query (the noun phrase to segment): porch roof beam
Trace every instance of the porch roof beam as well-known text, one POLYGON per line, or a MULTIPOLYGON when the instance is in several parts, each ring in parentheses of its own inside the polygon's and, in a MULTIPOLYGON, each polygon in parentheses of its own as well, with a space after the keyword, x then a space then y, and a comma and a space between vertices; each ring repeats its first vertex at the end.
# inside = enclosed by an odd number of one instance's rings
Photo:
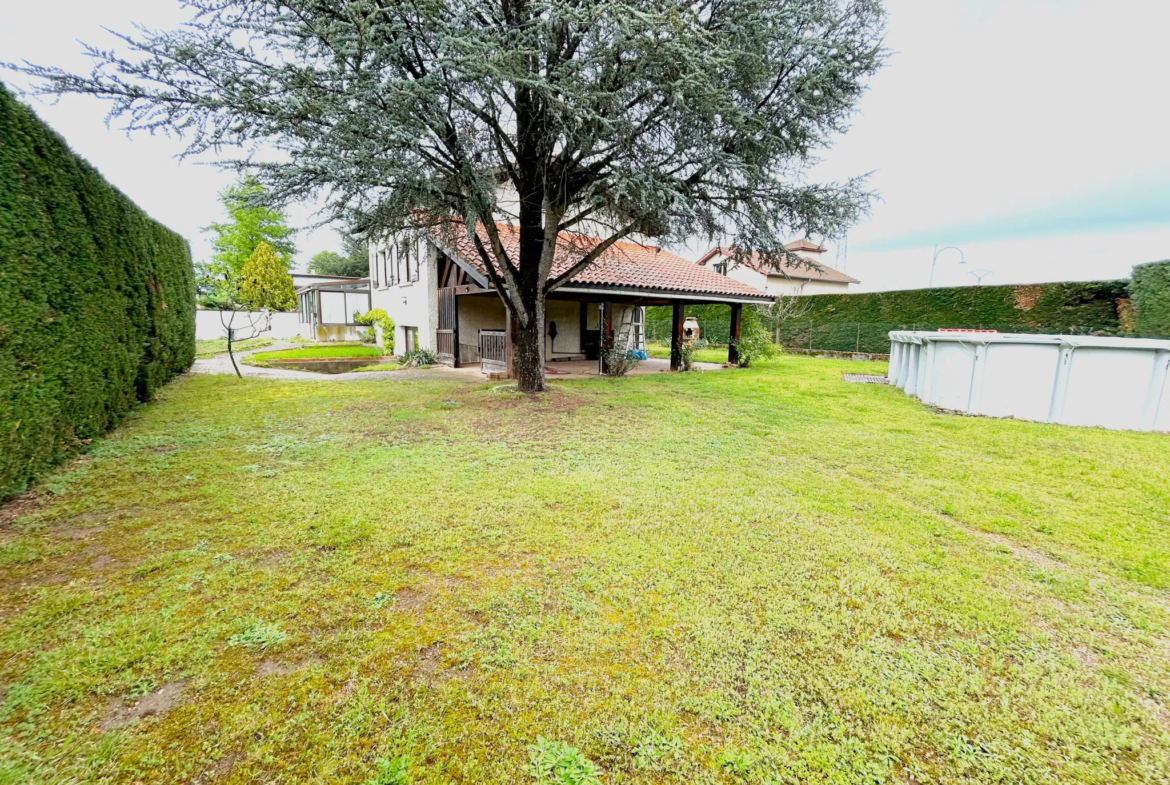
POLYGON ((586 294, 605 298, 618 296, 635 298, 648 301, 679 301, 691 304, 703 304, 708 303, 731 304, 770 303, 775 299, 765 294, 757 295, 717 295, 694 292, 663 290, 644 290, 602 286, 594 287, 572 286, 561 286, 553 293, 578 294, 586 294))

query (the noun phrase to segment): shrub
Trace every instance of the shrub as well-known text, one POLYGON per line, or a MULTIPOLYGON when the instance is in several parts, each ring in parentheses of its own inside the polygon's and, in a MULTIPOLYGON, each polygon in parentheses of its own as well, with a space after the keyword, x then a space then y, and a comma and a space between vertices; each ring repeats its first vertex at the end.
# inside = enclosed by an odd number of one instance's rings
POLYGON ((421 348, 399 357, 401 367, 410 367, 423 368, 438 364, 438 354, 433 350, 421 348))
POLYGON ((707 342, 702 339, 692 341, 683 341, 680 347, 681 371, 692 371, 696 353, 707 347, 707 342))
POLYGON ((643 350, 623 350, 614 348, 604 353, 604 359, 607 377, 622 378, 648 358, 643 350))
POLYGON ((1136 266, 1129 286, 1130 300, 1134 313, 1134 333, 1141 337, 1170 337, 1170 260, 1136 266))
POLYGON ((64 141, 0 85, 0 445, 0 500, 20 492, 32 481, 84 444, 117 424, 139 401, 146 401, 172 377, 190 367, 195 353, 195 285, 189 247, 183 238, 155 222, 68 148, 64 141))
MULTIPOLYGON (((381 327, 383 334, 383 348, 387 354, 393 354, 395 323, 383 309, 372 309, 364 314, 356 315, 355 320, 356 324, 381 327)), ((371 342, 376 339, 376 331, 372 329, 363 337, 364 341, 371 342)))
POLYGON ((743 367, 749 367, 753 360, 771 358, 776 352, 771 326, 759 309, 752 307, 748 307, 743 310, 741 321, 741 334, 737 346, 739 357, 738 366, 743 367))

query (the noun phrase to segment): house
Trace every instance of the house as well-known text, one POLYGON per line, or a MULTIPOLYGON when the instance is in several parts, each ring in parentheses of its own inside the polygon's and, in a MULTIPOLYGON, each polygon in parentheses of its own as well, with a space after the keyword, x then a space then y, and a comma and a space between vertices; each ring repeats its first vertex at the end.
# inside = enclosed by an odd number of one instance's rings
POLYGON ((807 240, 799 240, 787 245, 788 250, 810 263, 790 262, 784 264, 780 271, 757 262, 758 256, 754 251, 749 260, 737 265, 733 259, 734 249, 717 247, 711 250, 698 260, 698 264, 758 289, 762 289, 772 297, 795 295, 846 293, 850 285, 859 281, 824 264, 820 257, 827 249, 807 240))
MULTIPOLYGON (((435 350, 441 362, 457 366, 479 363, 482 372, 512 375, 514 325, 499 294, 491 286, 484 263, 460 223, 438 227, 370 247, 371 307, 383 309, 395 322, 394 346, 399 354, 419 348, 435 350)), ((678 349, 682 338, 683 308, 686 304, 721 303, 729 305, 736 324, 743 305, 773 300, 764 291, 695 264, 665 250, 633 242, 618 242, 606 250, 595 263, 554 291, 547 299, 545 333, 546 362, 601 359, 603 346, 630 349, 644 348, 645 306, 674 305, 675 323, 672 367, 678 368, 678 349)), ((566 270, 599 239, 563 232, 550 278, 566 270)), ((508 223, 496 224, 507 253, 518 256, 518 230, 508 223)), ((489 243, 481 225, 478 232, 485 246, 489 243)), ((736 360, 735 347, 729 349, 729 359, 736 360)))

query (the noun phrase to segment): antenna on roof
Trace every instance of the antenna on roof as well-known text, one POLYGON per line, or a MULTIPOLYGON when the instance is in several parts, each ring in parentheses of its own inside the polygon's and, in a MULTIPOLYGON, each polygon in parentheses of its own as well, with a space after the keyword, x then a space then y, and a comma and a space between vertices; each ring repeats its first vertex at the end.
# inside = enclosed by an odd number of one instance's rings
POLYGON ((841 242, 836 245, 836 252, 835 267, 843 273, 847 272, 848 244, 848 234, 843 237, 841 242))

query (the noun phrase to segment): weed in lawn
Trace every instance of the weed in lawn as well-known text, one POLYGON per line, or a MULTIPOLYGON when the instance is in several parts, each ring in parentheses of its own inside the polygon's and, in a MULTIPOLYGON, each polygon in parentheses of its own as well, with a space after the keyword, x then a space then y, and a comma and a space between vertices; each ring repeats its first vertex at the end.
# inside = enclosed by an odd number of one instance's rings
POLYGON ((400 756, 390 759, 379 759, 376 763, 377 773, 366 781, 366 785, 406 785, 410 782, 408 774, 408 760, 404 757, 400 756))
POLYGON ((600 770, 577 749, 563 742, 551 741, 543 737, 538 737, 535 744, 529 747, 529 773, 542 785, 600 785, 600 770))
POLYGON ((232 636, 228 640, 229 646, 263 650, 276 646, 287 641, 289 636, 281 630, 278 624, 253 621, 242 631, 232 636))

